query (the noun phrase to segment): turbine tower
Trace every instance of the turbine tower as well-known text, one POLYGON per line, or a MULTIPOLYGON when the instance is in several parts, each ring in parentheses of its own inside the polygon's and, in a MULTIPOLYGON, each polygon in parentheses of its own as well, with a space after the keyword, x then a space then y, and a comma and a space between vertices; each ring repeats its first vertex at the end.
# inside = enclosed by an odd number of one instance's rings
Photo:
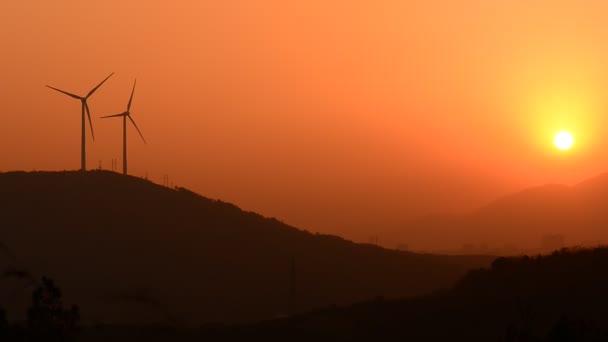
POLYGON ((146 143, 145 139, 142 134, 135 122, 131 116, 130 109, 132 102, 133 97, 136 84, 136 79, 134 84, 130 98, 128 102, 126 111, 122 113, 102 117, 102 118, 121 117, 123 118, 123 174, 127 176, 127 123, 126 119, 129 118, 141 137, 144 143, 146 143))
POLYGON ((47 85, 47 87, 81 101, 82 124, 81 125, 82 129, 81 136, 81 171, 86 171, 86 151, 85 147, 86 143, 85 134, 86 129, 85 124, 85 110, 87 114, 93 140, 94 142, 94 135, 92 123, 90 113, 89 107, 87 103, 87 99, 94 94, 97 89, 111 77, 115 73, 111 73, 111 74, 89 92, 86 96, 82 97, 54 87, 47 85))

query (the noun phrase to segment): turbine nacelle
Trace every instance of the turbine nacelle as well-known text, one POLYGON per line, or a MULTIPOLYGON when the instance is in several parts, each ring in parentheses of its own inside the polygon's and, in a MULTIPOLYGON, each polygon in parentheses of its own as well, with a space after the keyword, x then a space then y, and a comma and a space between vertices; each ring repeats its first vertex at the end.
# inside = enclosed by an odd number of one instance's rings
POLYGON ((57 91, 64 94, 76 99, 78 99, 84 102, 85 101, 97 91, 97 89, 101 87, 114 73, 113 71, 109 76, 108 76, 90 91, 88 92, 86 96, 80 96, 60 89, 47 85, 45 85, 49 88, 57 91))
POLYGON ((127 109, 125 112, 117 114, 100 117, 102 118, 123 117, 128 117, 138 132, 143 141, 143 142, 147 144, 146 141, 137 125, 131 116, 130 109, 132 103, 134 92, 136 85, 136 80, 135 80, 129 100, 127 105, 127 109))
POLYGON ((85 97, 80 96, 48 85, 45 85, 49 88, 69 96, 73 98, 81 100, 83 115, 84 115, 85 111, 88 118, 90 129, 91 129, 92 139, 95 140, 90 111, 89 107, 86 101, 91 96, 96 92, 98 88, 106 82, 114 73, 113 72, 108 76, 90 91, 89 91, 85 97))

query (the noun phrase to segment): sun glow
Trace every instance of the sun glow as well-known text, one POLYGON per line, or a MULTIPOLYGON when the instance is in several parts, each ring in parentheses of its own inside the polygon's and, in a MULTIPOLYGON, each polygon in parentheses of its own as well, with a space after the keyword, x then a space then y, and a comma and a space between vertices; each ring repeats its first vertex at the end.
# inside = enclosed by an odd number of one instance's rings
POLYGON ((558 149, 563 150, 567 150, 571 148, 573 146, 574 142, 574 138, 572 134, 570 133, 565 131, 561 131, 556 134, 554 138, 554 144, 558 149))

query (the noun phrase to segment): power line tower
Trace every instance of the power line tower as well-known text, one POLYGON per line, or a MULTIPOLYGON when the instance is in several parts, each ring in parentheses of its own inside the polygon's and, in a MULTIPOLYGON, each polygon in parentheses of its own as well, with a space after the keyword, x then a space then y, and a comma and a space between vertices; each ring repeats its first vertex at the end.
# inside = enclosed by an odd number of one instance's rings
POLYGON ((377 246, 379 245, 379 236, 377 235, 372 235, 370 238, 370 244, 377 246))
POLYGON ((297 309, 296 306, 296 271, 295 258, 296 257, 292 256, 290 261, 289 284, 289 288, 288 311, 288 315, 294 315, 297 309))

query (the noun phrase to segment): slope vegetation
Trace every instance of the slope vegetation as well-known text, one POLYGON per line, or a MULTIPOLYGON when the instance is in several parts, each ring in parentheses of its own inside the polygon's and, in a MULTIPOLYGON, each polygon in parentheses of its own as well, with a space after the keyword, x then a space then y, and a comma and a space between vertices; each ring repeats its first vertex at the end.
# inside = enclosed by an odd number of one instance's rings
POLYGON ((184 189, 169 189, 141 179, 104 171, 85 172, 22 172, 0 173, 0 265, 5 272, 0 284, 0 301, 17 320, 21 317, 29 299, 29 287, 43 275, 53 278, 63 289, 66 302, 80 305, 84 322, 92 323, 145 324, 155 323, 177 325, 199 324, 207 322, 250 322, 335 304, 344 305, 379 296, 390 298, 414 296, 450 286, 469 269, 490 264, 492 257, 453 257, 416 254, 382 249, 376 246, 356 244, 337 237, 314 234, 291 227, 277 220, 242 210, 231 204, 206 198, 184 189))

